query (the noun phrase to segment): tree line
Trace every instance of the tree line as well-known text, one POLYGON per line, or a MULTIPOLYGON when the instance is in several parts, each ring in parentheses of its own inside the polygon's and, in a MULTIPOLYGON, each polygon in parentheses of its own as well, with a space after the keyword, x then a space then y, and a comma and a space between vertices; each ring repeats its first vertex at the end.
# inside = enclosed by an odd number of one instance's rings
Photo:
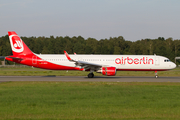
MULTIPOLYGON (((127 54, 132 55, 152 55, 154 54, 163 56, 167 57, 172 61, 174 61, 175 57, 180 56, 180 40, 173 40, 173 38, 164 39, 163 37, 160 37, 156 39, 145 39, 134 41, 129 41, 125 40, 122 36, 116 37, 110 37, 109 39, 105 39, 97 40, 93 38, 89 38, 85 39, 84 38, 80 36, 76 37, 67 37, 69 36, 61 37, 62 36, 58 37, 51 36, 49 37, 21 37, 21 38, 26 44, 34 53, 40 54, 64 54, 63 50, 65 50, 70 54, 76 53, 79 54, 119 54, 123 55, 127 54)), ((9 38, 7 34, 6 36, 4 36, 0 37, 0 56, 5 56, 12 55, 11 46, 10 48, 9 38)))

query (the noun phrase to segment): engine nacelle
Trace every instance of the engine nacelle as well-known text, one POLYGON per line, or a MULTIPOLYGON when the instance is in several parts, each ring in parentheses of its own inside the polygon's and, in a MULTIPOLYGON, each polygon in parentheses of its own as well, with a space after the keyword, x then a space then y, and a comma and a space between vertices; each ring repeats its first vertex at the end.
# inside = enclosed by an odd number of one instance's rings
POLYGON ((103 75, 111 76, 115 76, 116 74, 116 67, 102 67, 101 71, 103 75))

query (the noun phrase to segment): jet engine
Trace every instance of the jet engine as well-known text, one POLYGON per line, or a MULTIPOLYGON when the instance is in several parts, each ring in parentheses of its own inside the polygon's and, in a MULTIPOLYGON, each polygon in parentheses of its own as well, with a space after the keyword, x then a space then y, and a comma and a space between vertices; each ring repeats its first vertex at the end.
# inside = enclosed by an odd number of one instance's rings
POLYGON ((103 75, 111 76, 115 76, 116 74, 116 67, 102 67, 101 71, 103 75))

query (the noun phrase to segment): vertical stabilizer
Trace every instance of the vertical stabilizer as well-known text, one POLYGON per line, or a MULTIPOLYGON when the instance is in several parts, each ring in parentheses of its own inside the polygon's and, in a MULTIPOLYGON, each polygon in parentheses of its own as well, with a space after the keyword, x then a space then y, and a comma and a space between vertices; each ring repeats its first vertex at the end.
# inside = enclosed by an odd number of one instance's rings
POLYGON ((8 33, 11 46, 12 50, 14 56, 23 55, 28 55, 33 54, 33 53, 21 39, 14 31, 9 31, 8 33))

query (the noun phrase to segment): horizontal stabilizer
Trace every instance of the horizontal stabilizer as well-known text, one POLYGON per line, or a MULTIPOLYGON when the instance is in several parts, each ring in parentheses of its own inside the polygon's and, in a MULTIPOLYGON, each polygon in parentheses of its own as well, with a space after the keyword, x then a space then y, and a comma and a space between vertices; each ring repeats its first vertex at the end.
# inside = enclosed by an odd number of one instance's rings
POLYGON ((14 57, 7 56, 6 58, 9 58, 19 60, 24 60, 22 58, 14 57))
POLYGON ((5 57, 4 56, 0 56, 0 59, 4 59, 5 57))

